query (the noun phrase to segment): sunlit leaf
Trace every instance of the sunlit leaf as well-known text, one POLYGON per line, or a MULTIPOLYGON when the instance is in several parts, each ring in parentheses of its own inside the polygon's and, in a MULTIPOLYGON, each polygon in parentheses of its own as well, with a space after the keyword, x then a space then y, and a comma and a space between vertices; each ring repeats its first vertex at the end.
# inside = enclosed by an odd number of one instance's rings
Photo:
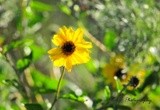
POLYGON ((156 95, 160 95, 160 86, 158 86, 157 89, 156 87, 154 92, 156 95))
POLYGON ((69 93, 71 94, 65 94, 60 98, 68 99, 76 101, 84 102, 84 97, 82 96, 76 96, 75 94, 69 93))
POLYGON ((45 51, 43 48, 34 44, 30 46, 30 47, 33 52, 33 61, 35 61, 42 57, 44 55, 45 51))
POLYGON ((0 105, 0 110, 6 110, 4 106, 0 105))
POLYGON ((98 67, 97 63, 99 63, 93 60, 90 60, 87 64, 86 62, 87 69, 88 69, 93 73, 95 73, 98 67))
MULTIPOLYGON (((45 75, 42 73, 36 70, 33 70, 31 73, 33 81, 34 81, 34 87, 36 92, 45 93, 52 92, 56 91, 58 82, 56 79, 51 79, 49 76, 45 75)), ((63 82, 62 85, 63 87, 63 82)))
POLYGON ((33 104, 25 104, 25 108, 28 110, 44 110, 40 104, 35 104, 37 103, 33 104))
POLYGON ((153 103, 158 106, 160 105, 160 101, 159 100, 160 99, 160 93, 158 93, 160 89, 160 87, 158 87, 157 89, 155 89, 155 91, 151 91, 148 93, 148 97, 150 101, 152 101, 152 103, 153 103), (156 92, 155 92, 156 91, 156 92))
POLYGON ((62 12, 68 15, 71 15, 71 11, 70 8, 65 5, 60 5, 59 7, 62 12))
POLYGON ((107 87, 106 85, 104 92, 105 92, 105 96, 108 101, 111 96, 111 92, 108 85, 107 87))
POLYGON ((116 82, 117 93, 118 92, 120 92, 121 91, 123 87, 119 79, 118 78, 114 78, 116 82))
POLYGON ((110 49, 110 50, 114 48, 116 44, 115 45, 116 41, 116 35, 113 31, 110 31, 106 32, 106 33, 104 37, 104 43, 106 47, 110 49))
POLYGON ((13 103, 11 106, 13 110, 19 110, 20 109, 18 105, 13 103))
POLYGON ((32 7, 27 7, 29 8, 26 8, 25 13, 25 15, 28 19, 28 26, 31 27, 37 23, 42 21, 44 17, 42 13, 34 11, 34 10, 30 8, 32 7))
POLYGON ((18 60, 16 64, 16 68, 21 72, 28 67, 29 67, 30 63, 31 65, 32 57, 32 52, 27 56, 26 56, 23 58, 18 60))
POLYGON ((64 98, 75 100, 77 99, 77 96, 74 94, 73 94, 69 93, 71 94, 66 94, 61 97, 64 98))
POLYGON ((30 5, 31 7, 39 11, 52 11, 53 9, 54 8, 50 5, 42 2, 36 1, 32 1, 30 5))

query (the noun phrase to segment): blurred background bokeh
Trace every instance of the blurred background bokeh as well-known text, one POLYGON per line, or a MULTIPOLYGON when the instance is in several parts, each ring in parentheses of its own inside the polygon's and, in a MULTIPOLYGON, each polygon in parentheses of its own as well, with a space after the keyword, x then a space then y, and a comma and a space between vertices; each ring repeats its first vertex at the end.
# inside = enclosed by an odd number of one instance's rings
POLYGON ((54 34, 58 31, 59 27, 64 26, 76 28, 81 27, 85 29, 84 37, 88 41, 92 42, 93 46, 91 53, 91 60, 85 64, 74 66, 71 73, 66 73, 63 82, 61 90, 61 98, 55 106, 56 110, 97 110, 102 106, 104 106, 103 110, 114 110, 113 106, 105 106, 111 97, 115 97, 122 88, 116 85, 120 82, 121 85, 126 84, 132 76, 136 76, 139 81, 135 88, 129 88, 124 92, 124 96, 120 104, 120 110, 160 110, 160 27, 160 0, 0 0, 0 110, 45 110, 50 107, 53 100, 57 85, 58 79, 60 75, 60 69, 53 66, 51 61, 48 56, 47 51, 55 46, 50 42, 54 34), (117 83, 115 79, 115 75, 120 79, 117 83), (105 91, 108 91, 108 86, 110 93, 106 94, 105 91), (112 95, 108 98, 108 94, 112 95), (129 98, 133 100, 133 101, 127 99, 129 98))

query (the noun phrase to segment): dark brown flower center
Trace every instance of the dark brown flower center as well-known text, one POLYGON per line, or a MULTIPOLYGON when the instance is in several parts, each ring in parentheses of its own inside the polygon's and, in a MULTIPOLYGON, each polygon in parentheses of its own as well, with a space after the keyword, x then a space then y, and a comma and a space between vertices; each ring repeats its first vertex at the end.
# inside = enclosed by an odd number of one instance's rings
POLYGON ((127 74, 124 72, 123 71, 123 70, 124 69, 120 68, 115 72, 115 76, 121 80, 124 80, 125 79, 127 74))
POLYGON ((67 55, 71 55, 75 50, 75 46, 73 42, 71 41, 67 41, 67 43, 66 41, 62 47, 61 46, 63 54, 67 55))
POLYGON ((134 87, 136 87, 139 83, 139 79, 135 76, 133 76, 130 80, 130 85, 134 87))

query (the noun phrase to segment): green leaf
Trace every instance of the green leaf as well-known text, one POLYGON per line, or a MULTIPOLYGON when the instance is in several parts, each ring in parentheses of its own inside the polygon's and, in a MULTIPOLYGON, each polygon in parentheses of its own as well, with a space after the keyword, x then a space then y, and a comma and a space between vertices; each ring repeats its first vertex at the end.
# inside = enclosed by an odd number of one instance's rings
POLYGON ((76 96, 75 94, 69 93, 71 94, 64 94, 61 98, 74 100, 75 101, 84 102, 84 97, 82 96, 76 96))
POLYGON ((4 106, 2 105, 0 105, 0 110, 6 110, 4 106))
POLYGON ((25 58, 19 59, 16 63, 16 67, 20 72, 24 71, 28 66, 29 68, 30 63, 31 65, 32 57, 32 51, 29 55, 24 57, 25 58))
POLYGON ((77 96, 74 94, 73 94, 69 93, 71 94, 66 94, 61 97, 63 98, 75 100, 77 100, 77 96))
POLYGON ((68 15, 71 15, 71 11, 70 8, 65 5, 60 5, 59 7, 62 12, 68 15))
POLYGON ((10 85, 11 85, 17 88, 19 87, 18 81, 15 79, 7 79, 3 80, 3 83, 9 86, 10 85))
POLYGON ((28 110, 44 110, 40 104, 35 104, 37 103, 33 104, 25 104, 25 108, 28 110))
POLYGON ((109 32, 106 32, 104 38, 104 42, 105 46, 111 50, 115 47, 116 43, 116 36, 115 32, 111 31, 107 31, 109 32))
POLYGON ((36 1, 32 1, 30 5, 31 7, 32 8, 39 11, 52 11, 53 9, 51 5, 43 3, 43 2, 36 1))
POLYGON ((87 68, 90 72, 95 73, 97 71, 98 65, 97 63, 99 63, 94 60, 91 60, 87 63, 86 64, 87 68))
POLYGON ((20 109, 18 105, 19 104, 12 103, 11 106, 12 109, 15 110, 19 110, 20 109))
POLYGON ((140 92, 142 92, 147 86, 158 85, 159 77, 156 71, 154 71, 148 75, 145 80, 141 88, 140 87, 140 92))
MULTIPOLYGON (((52 79, 48 76, 47 76, 40 72, 36 70, 32 70, 31 75, 34 82, 34 88, 36 92, 43 93, 48 93, 56 91, 58 82, 58 80, 52 79)), ((63 81, 61 86, 62 88, 63 85, 63 81)))
POLYGON ((16 48, 22 47, 27 45, 31 45, 29 44, 33 43, 33 39, 19 39, 21 40, 16 40, 9 43, 3 46, 3 53, 6 53, 16 48))
POLYGON ((23 43, 23 41, 17 40, 19 41, 14 41, 10 43, 5 45, 3 48, 3 53, 6 53, 12 50, 13 49, 18 47, 22 45, 23 43))
POLYGON ((34 44, 30 46, 31 49, 33 53, 33 61, 35 61, 39 59, 44 55, 45 51, 43 48, 34 44))
POLYGON ((114 78, 116 82, 116 86, 118 94, 122 89, 123 87, 119 79, 118 78, 114 78))
POLYGON ((160 95, 160 86, 157 86, 153 92, 154 94, 159 95, 160 95))
POLYGON ((43 13, 39 12, 38 13, 36 9, 34 10, 33 8, 29 7, 28 6, 24 12, 25 15, 28 20, 28 26, 31 27, 37 23, 39 22, 43 22, 42 21, 44 17, 43 13))
POLYGON ((108 101, 111 96, 111 92, 108 85, 107 87, 106 85, 105 89, 104 93, 105 91, 105 96, 108 101))

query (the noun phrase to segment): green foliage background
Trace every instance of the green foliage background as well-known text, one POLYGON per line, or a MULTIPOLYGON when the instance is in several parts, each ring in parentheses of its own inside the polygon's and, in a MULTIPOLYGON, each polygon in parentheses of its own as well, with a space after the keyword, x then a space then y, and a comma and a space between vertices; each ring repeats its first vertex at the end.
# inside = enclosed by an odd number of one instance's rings
POLYGON ((145 71, 145 77, 142 79, 138 79, 144 81, 141 87, 131 91, 125 91, 124 95, 133 99, 139 100, 142 99, 147 99, 151 101, 148 105, 146 100, 144 104, 142 101, 137 102, 121 100, 117 110, 159 110, 160 108, 160 49, 160 0, 0 0, 0 110, 45 110, 49 108, 52 101, 53 101, 60 73, 59 68, 54 67, 48 56, 47 51, 53 47, 51 40, 54 34, 57 32, 58 28, 64 25, 74 27, 75 29, 80 26, 85 27, 88 31, 101 45, 99 45, 91 38, 86 35, 85 36, 88 41, 92 41, 94 47, 91 51, 91 60, 86 64, 78 65, 73 68, 72 73, 65 74, 65 77, 62 84, 61 93, 61 98, 57 103, 54 109, 59 110, 98 110, 101 106, 105 108, 100 110, 109 110, 116 109, 111 105, 106 106, 109 101, 119 93, 117 92, 123 88, 117 86, 118 90, 113 89, 102 74, 102 71, 106 63, 108 63, 112 54, 121 54, 125 57, 128 68, 132 68, 131 65, 137 64, 137 68, 143 68, 145 71), (105 46, 106 52, 100 47, 105 46))

